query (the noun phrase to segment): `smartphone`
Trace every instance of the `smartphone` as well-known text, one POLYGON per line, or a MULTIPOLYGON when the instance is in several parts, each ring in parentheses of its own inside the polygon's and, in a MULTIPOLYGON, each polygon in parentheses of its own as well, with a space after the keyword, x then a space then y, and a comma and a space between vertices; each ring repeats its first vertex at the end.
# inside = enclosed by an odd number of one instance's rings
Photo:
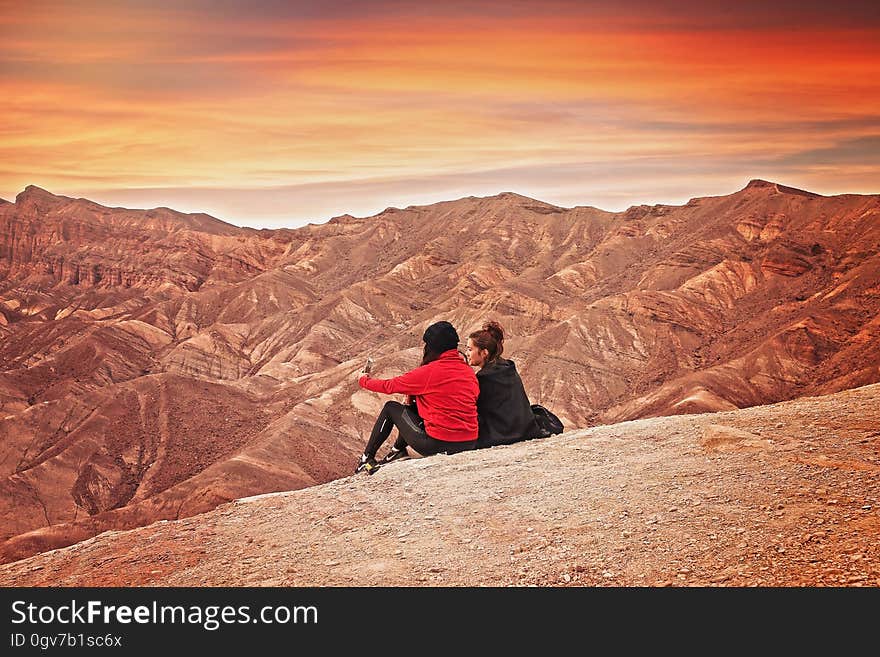
POLYGON ((368 357, 364 366, 362 370, 362 373, 366 374, 370 373, 372 368, 373 362, 372 358, 368 357))

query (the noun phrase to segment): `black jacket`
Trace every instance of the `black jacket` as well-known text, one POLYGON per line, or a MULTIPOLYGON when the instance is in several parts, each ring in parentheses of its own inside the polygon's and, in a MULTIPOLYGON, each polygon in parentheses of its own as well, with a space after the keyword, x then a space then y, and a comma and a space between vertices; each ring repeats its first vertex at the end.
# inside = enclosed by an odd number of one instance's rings
POLYGON ((484 367, 476 373, 480 388, 477 406, 479 429, 477 448, 513 443, 535 437, 541 433, 537 424, 521 379, 512 360, 499 358, 495 363, 484 367))

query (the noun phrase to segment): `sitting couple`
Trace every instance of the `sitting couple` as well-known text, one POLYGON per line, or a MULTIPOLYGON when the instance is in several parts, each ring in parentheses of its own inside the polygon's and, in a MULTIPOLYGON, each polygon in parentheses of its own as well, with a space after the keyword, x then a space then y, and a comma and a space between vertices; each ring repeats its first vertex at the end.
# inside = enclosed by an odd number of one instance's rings
POLYGON ((536 436, 539 432, 522 382, 512 361, 502 358, 504 336, 502 328, 497 322, 490 322, 467 338, 467 364, 458 350, 459 336, 450 322, 440 321, 429 326, 423 336, 424 348, 421 366, 393 379, 375 379, 364 373, 359 380, 360 386, 368 390, 388 394, 401 393, 407 395, 407 404, 391 401, 385 404, 377 419, 355 472, 372 472, 378 466, 406 456, 408 447, 423 456, 441 453, 451 454, 472 449, 510 443, 536 436), (380 447, 389 436, 394 426, 398 429, 398 438, 386 456, 378 463, 375 457, 380 447), (468 365, 478 367, 477 375, 468 365))

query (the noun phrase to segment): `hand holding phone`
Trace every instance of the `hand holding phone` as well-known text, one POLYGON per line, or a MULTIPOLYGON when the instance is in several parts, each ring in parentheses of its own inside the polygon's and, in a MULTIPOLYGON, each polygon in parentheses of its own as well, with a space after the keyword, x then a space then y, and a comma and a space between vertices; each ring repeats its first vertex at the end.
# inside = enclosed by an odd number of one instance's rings
POLYGON ((368 374, 371 372, 373 363, 373 359, 368 357, 364 366, 362 370, 363 375, 364 374, 368 374))

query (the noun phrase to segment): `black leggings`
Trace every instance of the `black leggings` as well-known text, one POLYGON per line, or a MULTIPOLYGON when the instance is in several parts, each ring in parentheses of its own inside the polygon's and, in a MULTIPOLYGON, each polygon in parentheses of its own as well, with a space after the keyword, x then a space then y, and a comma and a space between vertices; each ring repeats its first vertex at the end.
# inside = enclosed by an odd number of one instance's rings
POLYGON ((375 457, 378 450, 389 436, 393 427, 397 427, 399 436, 393 446, 397 449, 402 449, 408 445, 421 455, 426 456, 442 453, 451 454, 476 448, 476 440, 459 442, 438 440, 428 435, 425 431, 422 420, 412 406, 406 406, 396 401, 389 401, 383 407, 375 423, 364 452, 368 456, 375 457))

